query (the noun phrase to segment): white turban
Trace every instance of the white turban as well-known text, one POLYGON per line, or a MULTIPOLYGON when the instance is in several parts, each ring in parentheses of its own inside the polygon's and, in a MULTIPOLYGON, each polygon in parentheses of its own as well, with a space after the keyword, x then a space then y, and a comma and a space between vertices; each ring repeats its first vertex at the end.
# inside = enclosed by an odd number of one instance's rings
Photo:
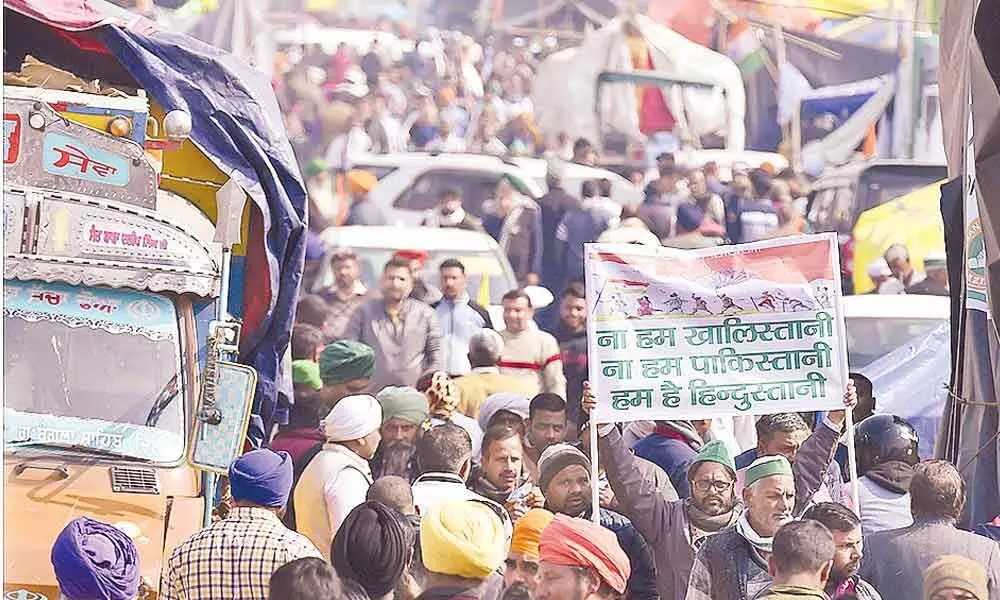
POLYGON ((375 398, 369 395, 353 395, 341 399, 321 422, 321 427, 328 442, 339 442, 355 440, 363 438, 380 428, 382 421, 382 413, 381 406, 375 398))
POLYGON ((489 422, 496 413, 502 410, 508 411, 518 415, 523 419, 527 419, 529 415, 530 399, 525 395, 513 392, 498 392, 487 397, 478 414, 478 422, 484 432, 488 427, 489 422))

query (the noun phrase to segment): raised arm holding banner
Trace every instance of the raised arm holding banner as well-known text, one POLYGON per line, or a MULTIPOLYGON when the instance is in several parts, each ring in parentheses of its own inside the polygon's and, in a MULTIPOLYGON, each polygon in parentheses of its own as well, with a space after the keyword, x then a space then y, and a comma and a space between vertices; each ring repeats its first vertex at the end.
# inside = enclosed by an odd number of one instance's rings
MULTIPOLYGON (((592 423, 650 420, 706 419, 718 416, 835 410, 843 408, 843 394, 848 382, 846 332, 841 304, 839 260, 835 234, 784 237, 750 244, 687 251, 634 245, 587 244, 585 253, 590 381, 598 401, 591 415, 592 423)), ((849 461, 855 473, 853 443, 848 443, 849 461)), ((847 429, 853 439, 853 423, 847 410, 847 429)))

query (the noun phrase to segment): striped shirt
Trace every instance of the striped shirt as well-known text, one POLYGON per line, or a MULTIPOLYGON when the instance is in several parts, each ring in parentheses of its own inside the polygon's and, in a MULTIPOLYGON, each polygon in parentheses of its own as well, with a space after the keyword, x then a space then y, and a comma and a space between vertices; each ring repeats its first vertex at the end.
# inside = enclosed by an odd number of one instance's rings
POLYGON ((192 535, 173 550, 167 564, 166 574, 161 585, 160 598, 164 600, 219 600, 224 599, 267 600, 269 579, 274 571, 288 562, 305 557, 323 557, 307 538, 286 528, 274 513, 263 508, 245 507, 234 507, 228 517, 192 535))

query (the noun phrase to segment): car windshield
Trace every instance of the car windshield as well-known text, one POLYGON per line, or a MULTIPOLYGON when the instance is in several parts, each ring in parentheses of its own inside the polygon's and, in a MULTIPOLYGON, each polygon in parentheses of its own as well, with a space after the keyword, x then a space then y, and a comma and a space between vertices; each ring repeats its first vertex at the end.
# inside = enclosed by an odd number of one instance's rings
POLYGON ((856 202, 856 209, 859 214, 864 211, 903 196, 913 191, 946 178, 946 167, 920 167, 896 168, 888 167, 873 167, 865 171, 859 179, 856 202))
MULTIPOLYGON (((438 265, 447 258, 456 258, 465 265, 468 282, 467 290, 471 298, 478 301, 488 298, 488 304, 500 305, 503 294, 517 286, 505 270, 497 255, 488 251, 475 252, 471 251, 439 250, 428 250, 429 257, 421 274, 425 282, 439 288, 439 278, 438 265)), ((369 290, 378 290, 380 275, 385 264, 398 249, 392 248, 353 248, 359 257, 362 281, 369 290)))
POLYGON ((184 454, 184 404, 178 375, 180 365, 178 320, 173 303, 166 298, 139 292, 7 280, 4 284, 4 450, 51 446, 83 453, 110 454, 162 463, 178 461, 184 454))
POLYGON ((923 318, 850 317, 846 320, 849 369, 856 371, 898 348, 908 344, 942 324, 947 324, 946 320, 941 319, 923 318))

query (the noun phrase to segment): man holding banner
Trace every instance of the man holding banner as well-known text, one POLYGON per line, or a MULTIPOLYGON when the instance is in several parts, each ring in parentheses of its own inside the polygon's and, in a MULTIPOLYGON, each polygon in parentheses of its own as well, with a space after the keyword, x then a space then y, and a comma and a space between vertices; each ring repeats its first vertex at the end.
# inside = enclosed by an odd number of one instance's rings
POLYGON ((769 240, 738 246, 683 252, 665 248, 592 244, 586 250, 589 349, 592 392, 585 401, 601 438, 596 445, 623 509, 656 551, 659 586, 664 598, 695 600, 750 600, 770 583, 766 565, 772 537, 780 525, 803 512, 823 482, 845 421, 851 429, 847 408, 856 404, 856 393, 847 376, 846 334, 840 300, 839 262, 834 235, 812 235, 769 240), (822 411, 832 411, 798 450, 794 466, 784 455, 760 456, 744 471, 744 490, 736 490, 736 470, 731 457, 716 444, 706 444, 686 473, 693 497, 670 504, 652 496, 635 473, 633 460, 612 423, 639 420, 670 421, 708 419, 727 416, 822 411), (735 499, 741 496, 747 508, 741 513, 735 499))

